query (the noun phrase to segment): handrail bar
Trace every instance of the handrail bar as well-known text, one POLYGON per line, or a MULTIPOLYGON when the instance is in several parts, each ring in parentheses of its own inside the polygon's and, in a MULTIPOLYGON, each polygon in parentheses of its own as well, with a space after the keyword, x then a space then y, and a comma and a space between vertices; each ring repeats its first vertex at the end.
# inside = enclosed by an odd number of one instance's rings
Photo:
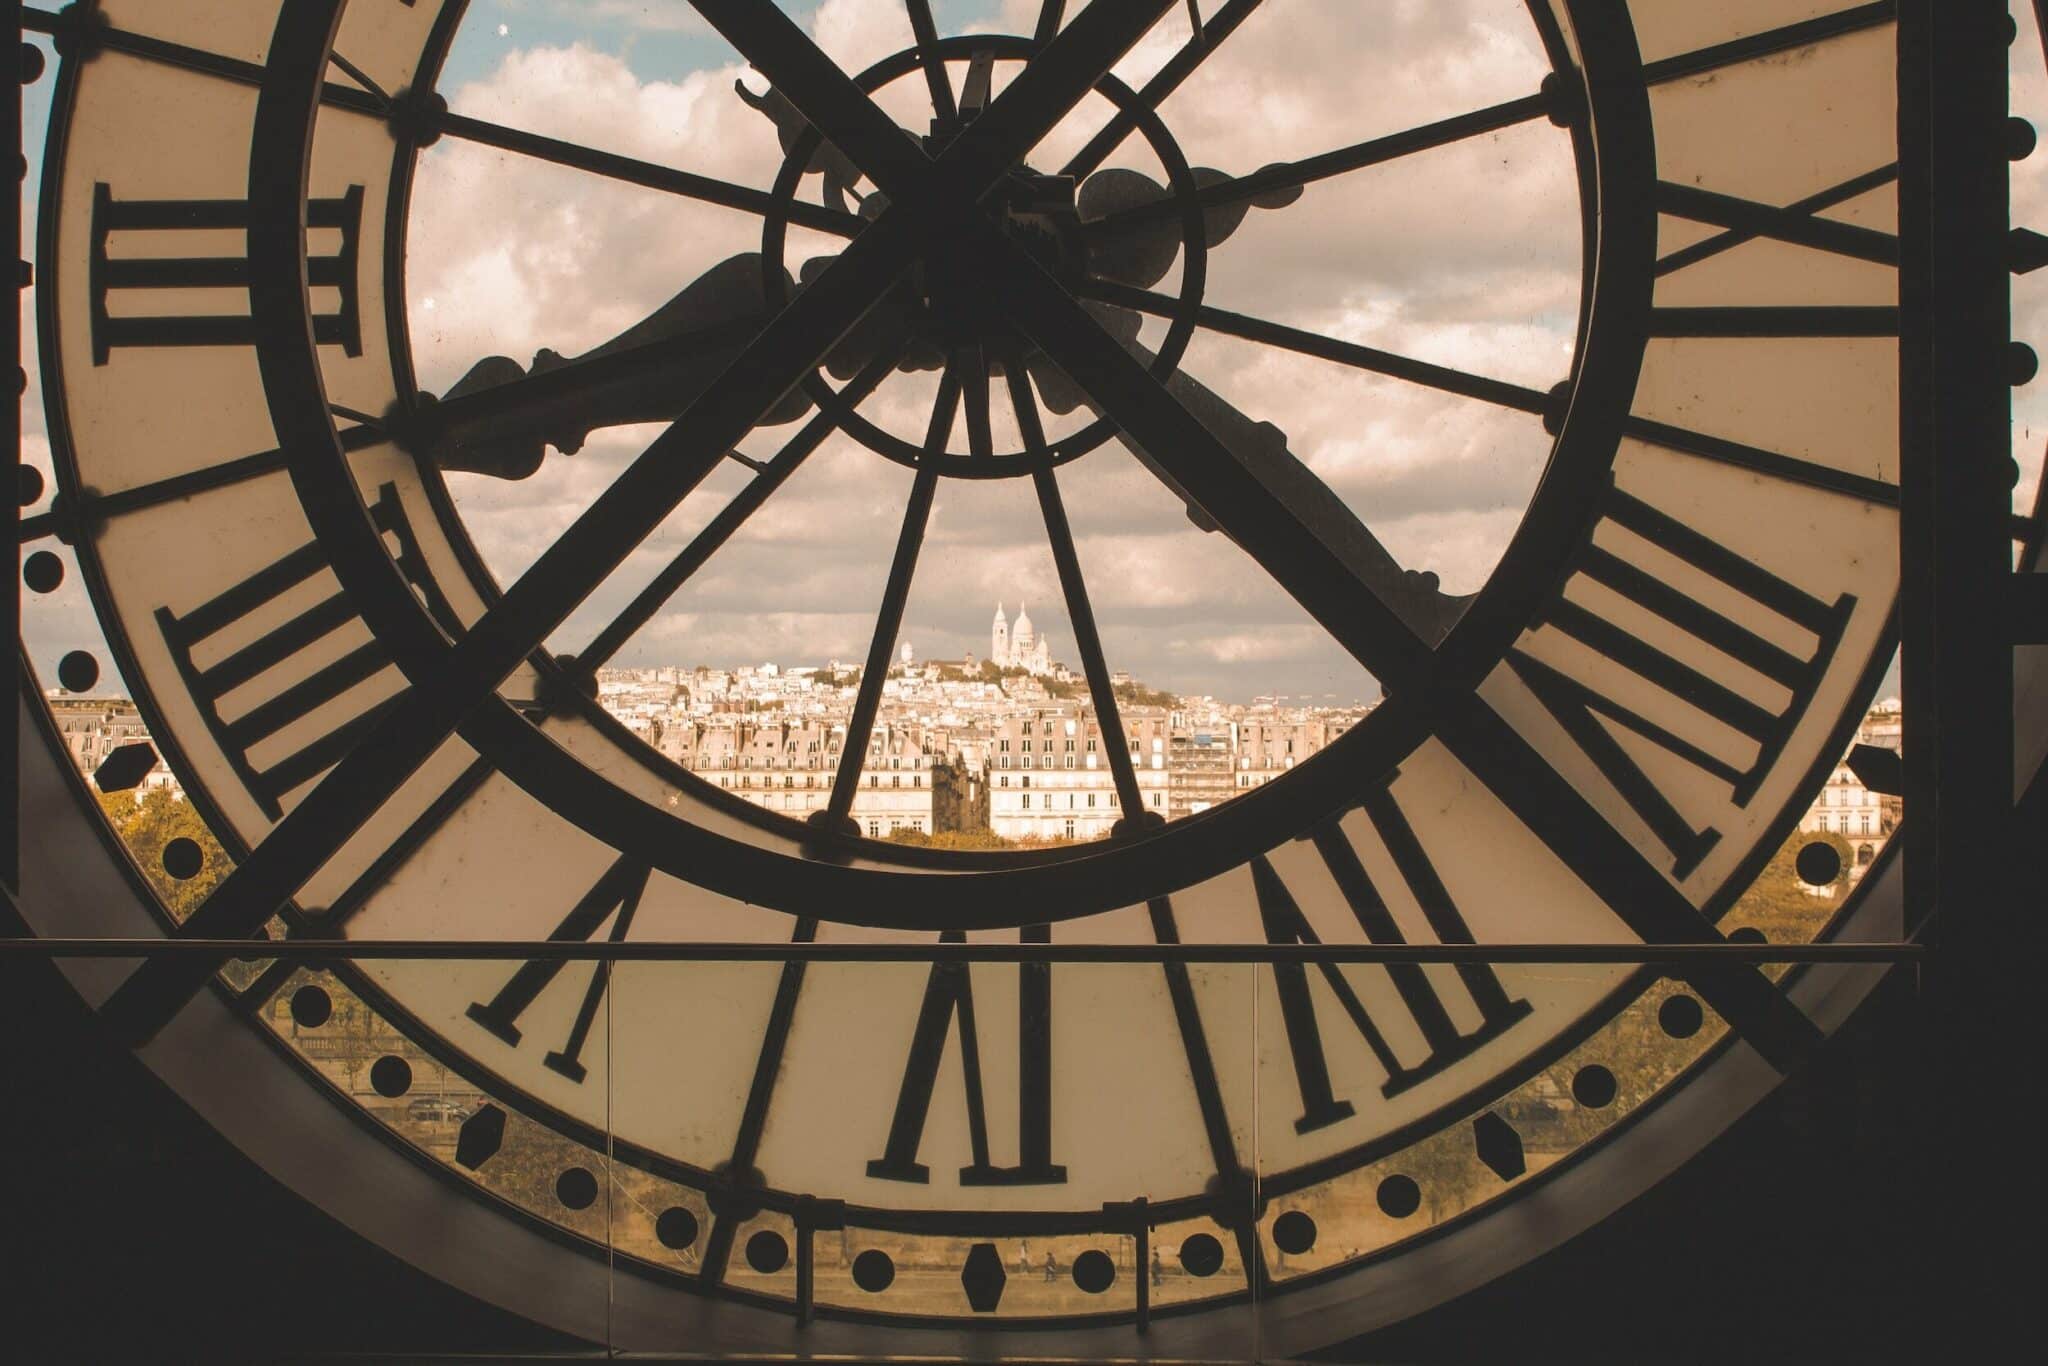
POLYGON ((1685 966, 1704 963, 1915 963, 1927 957, 1927 946, 1912 942, 1835 943, 1792 945, 1763 942, 1450 944, 1082 943, 892 943, 452 940, 348 940, 305 937, 280 940, 103 938, 0 936, 0 957, 129 959, 177 956, 293 960, 508 960, 622 962, 1030 963, 1339 964, 1508 964, 1685 966))

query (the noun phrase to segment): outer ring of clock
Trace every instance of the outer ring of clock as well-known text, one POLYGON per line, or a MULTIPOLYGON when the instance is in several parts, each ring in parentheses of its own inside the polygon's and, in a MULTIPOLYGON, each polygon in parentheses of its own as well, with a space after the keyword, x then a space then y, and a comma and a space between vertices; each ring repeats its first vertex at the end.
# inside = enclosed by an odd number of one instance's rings
MULTIPOLYGON (((1752 1091, 1751 1100, 1760 1094, 1762 1090, 1754 1090, 1756 1078, 1748 1074, 1753 1072, 1753 1059, 1747 1058, 1747 1049, 1730 1049, 1713 1059, 1709 1067, 1702 1067, 1702 1073, 1713 1073, 1698 1078, 1690 1077, 1672 1085, 1671 1092, 1681 1092, 1681 1096, 1666 1096, 1657 1102, 1653 1102, 1657 1108, 1656 1116, 1645 1116, 1645 1126, 1655 1126, 1660 1118, 1668 1118, 1672 1111, 1689 1108, 1696 1110, 1708 1101, 1708 1092, 1717 1088, 1723 1093, 1715 1099, 1732 1104, 1741 1104, 1737 1098, 1752 1091), (1733 1081, 1725 1074, 1732 1070, 1728 1065, 1733 1065, 1733 1071, 1738 1074, 1733 1081)), ((1582 1159, 1573 1159, 1570 1164, 1575 1178, 1585 1178, 1587 1171, 1604 1167, 1615 1167, 1611 1160, 1606 1163, 1601 1160, 1621 1152, 1626 1146, 1626 1135, 1622 1135, 1613 1145, 1606 1145, 1594 1153, 1585 1153, 1582 1159)), ((1874 869, 1870 875, 1870 882, 1875 895, 1864 898, 1864 909, 1869 912, 1873 904, 1881 900, 1887 888, 1891 895, 1896 895, 1896 860, 1888 860, 1885 865, 1874 869)), ((1284 1327, 1287 1323, 1303 1323, 1316 1320, 1314 1313, 1302 1313, 1312 1308, 1307 1305, 1307 1300, 1329 1298, 1317 1290, 1310 1290, 1305 1294, 1289 1294, 1288 1299, 1288 1313, 1280 1313, 1275 1321, 1284 1327), (1296 1306, 1296 1299, 1301 1301, 1296 1306)), ((1438 1249, 1459 1241, 1464 1233, 1497 1225, 1495 1217, 1512 1210, 1501 1210, 1493 1208, 1484 1210, 1475 1225, 1460 1225, 1460 1229, 1450 1229, 1443 1238, 1430 1240, 1431 1249, 1438 1249)), ((1364 1296, 1360 1296, 1356 1276, 1340 1276, 1328 1284, 1341 1287, 1347 1303, 1353 1307, 1372 1300, 1384 1303, 1379 1292, 1369 1292, 1364 1296)), ((451 1268, 449 1261, 449 1253, 443 1247, 437 1251, 428 1248, 428 1255, 438 1255, 440 1259, 440 1270, 454 1273, 448 1277, 459 1282, 472 1282, 477 1279, 477 1268, 451 1268)), ((1552 1186, 1545 1186, 1512 1203, 1522 1207, 1531 1204, 1544 1204, 1547 1195, 1557 1189, 1552 1186)), ((1357 1331, 1362 1327, 1370 1327, 1370 1323, 1360 1316, 1358 1309, 1352 1309, 1348 1315, 1336 1315, 1350 1320, 1350 1327, 1345 1331, 1357 1331)), ((261 1130, 264 1125, 264 1108, 259 1104, 246 1115, 246 1120, 253 1120, 255 1130, 261 1130)), ((1430 1257, 1430 1252, 1420 1257, 1396 1257, 1402 1269, 1419 1265, 1430 1257)), ((202 1008, 195 1008, 195 1014, 211 1014, 218 1002, 212 997, 205 997, 202 1008)), ((1611 1192, 1593 1192, 1593 1201, 1607 1200, 1613 1204, 1620 1202, 1620 1197, 1611 1192)), ((774 1315, 768 1324, 769 1329, 786 1329, 786 1318, 781 1315, 774 1315)), ((351 1222, 360 1224, 360 1215, 366 1203, 359 1200, 350 1205, 354 1218, 351 1222)), ((1848 979, 1854 975, 1840 971, 1831 971, 1831 973, 1815 973, 1815 977, 1835 977, 1835 979, 1848 979)), ((1122 1333, 1115 1333, 1116 1341, 1120 1341, 1122 1352, 1128 1352, 1128 1337, 1122 1333)), ((1328 1333, 1324 1333, 1318 1337, 1300 1337, 1299 1341, 1327 1341, 1328 1333)), ((629 1305, 639 1305, 639 1301, 630 1289, 626 1299, 629 1305)), ((182 1022, 173 1027, 172 1034, 186 1031, 186 1024, 182 1022)), ((205 1094, 209 1088, 204 1085, 198 1085, 192 1089, 199 1094, 205 1094)), ((303 1188, 314 1185, 309 1182, 300 1182, 294 1179, 292 1183, 303 1188)), ((168 1070, 173 1065, 169 1058, 159 1063, 168 1070)), ((330 1190, 329 1195, 339 1199, 342 1193, 337 1190, 330 1190)), ((1419 1307, 1419 1303, 1410 1303, 1404 1307, 1409 1311, 1419 1307)), ((1630 1172, 1630 1176, 1638 1176, 1643 1167, 1637 1167, 1630 1172)), ((196 1053, 186 1058, 186 1063, 203 1056, 196 1053)), ((513 1299, 500 1296, 502 1303, 514 1303, 513 1299)), ((1269 1308, 1265 1316, 1272 1318, 1277 1312, 1269 1308)), ((273 1142, 270 1156, 273 1160, 277 1157, 273 1142)), ((522 1303, 522 1309, 532 1309, 532 1303, 522 1303)), ((1205 1315, 1194 1315, 1194 1321, 1202 1321, 1205 1315)), ((291 1069, 287 1069, 287 1075, 295 1080, 295 1073, 291 1073, 291 1069)), ((1379 1276, 1383 1276, 1389 1268, 1380 1268, 1379 1276)), ((1851 990, 1848 995, 1860 995, 1860 991, 1851 990)), ((1520 1255, 1528 1255, 1528 1250, 1512 1259, 1520 1261, 1520 1255)), ((244 1124, 244 1133, 248 1133, 249 1124, 244 1124)), ((360 1196, 360 1192, 347 1192, 353 1196, 360 1196)), ((1437 1261, 1442 1263, 1442 1255, 1438 1255, 1437 1261)), ((218 1101, 220 1096, 213 1096, 213 1100, 218 1101)), ((1688 1142, 1692 1137, 1692 1133, 1688 1133, 1688 1142)), ((385 1157, 389 1157, 389 1151, 384 1152, 385 1157)), ((303 1091, 303 1082, 298 1089, 303 1091)), ((180 1084, 180 1090, 184 1090, 184 1085, 180 1084)), ((378 1145, 368 1145, 374 1149, 378 1145)), ((1639 1184, 1648 1184, 1646 1180, 1639 1184)), ((403 357, 403 352, 396 353, 403 357)), ((1581 1192, 1582 1197, 1588 1192, 1581 1192)), ((129 928, 129 932, 133 932, 133 928, 129 928)), ((229 1020, 229 1024, 233 1024, 233 1020, 229 1020)), ((1709 1133, 1707 1129, 1701 1133, 1709 1133)), ((274 1056, 270 1061, 274 1062, 274 1056)))

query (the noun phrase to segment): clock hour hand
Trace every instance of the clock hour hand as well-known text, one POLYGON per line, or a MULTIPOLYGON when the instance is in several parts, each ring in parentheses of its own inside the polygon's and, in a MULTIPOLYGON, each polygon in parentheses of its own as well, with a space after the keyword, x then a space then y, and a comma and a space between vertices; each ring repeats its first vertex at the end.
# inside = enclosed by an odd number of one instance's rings
MULTIPOLYGON (((444 468, 519 480, 538 470, 548 445, 574 455, 593 429, 676 419, 720 376, 767 322, 759 255, 743 253, 713 267, 646 318, 602 344, 572 359, 543 348, 526 369, 504 355, 482 358, 437 401, 393 423, 400 444, 444 468)), ((811 405, 800 389, 792 389, 762 419, 763 426, 787 423, 804 415, 811 405)))
MULTIPOLYGON (((1156 218, 1099 228, 1092 225, 1171 198, 1172 191, 1138 171, 1114 167, 1094 173, 1081 184, 1075 205, 1083 230, 1086 270, 1095 277, 1139 288, 1149 288, 1165 277, 1182 247, 1182 225, 1177 217, 1156 218)), ((1294 203, 1302 194, 1300 186, 1286 186, 1266 193, 1211 207, 1203 211, 1205 246, 1214 249, 1233 235, 1253 206, 1274 211, 1294 203)), ((1199 189, 1235 179, 1209 167, 1194 167, 1190 176, 1199 189)))
MULTIPOLYGON (((1436 573, 1406 570, 1383 546, 1346 503, 1290 451, 1285 433, 1271 423, 1253 420, 1201 383, 1176 369, 1164 386, 1218 441, 1229 454, 1343 562, 1360 584, 1374 593, 1430 646, 1442 641, 1470 604, 1473 596, 1443 594, 1436 573)), ((1096 410, 1085 391, 1035 351, 1025 362, 1048 408, 1062 414, 1084 405, 1096 410)), ((1149 365, 1155 357, 1137 339, 1137 314, 1097 304, 1084 306, 1137 358, 1149 365)), ((1160 463, 1126 436, 1126 445, 1185 504, 1190 520, 1204 531, 1220 530, 1218 524, 1164 469, 1160 463)))

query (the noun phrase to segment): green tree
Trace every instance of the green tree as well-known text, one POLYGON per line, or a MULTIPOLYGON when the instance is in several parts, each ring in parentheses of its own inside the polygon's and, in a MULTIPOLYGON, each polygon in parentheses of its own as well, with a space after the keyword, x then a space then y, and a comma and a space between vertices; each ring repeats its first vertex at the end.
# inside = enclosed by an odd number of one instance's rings
POLYGON ((182 922, 205 900, 233 867, 230 859, 191 803, 173 796, 169 791, 158 787, 145 793, 139 800, 127 792, 101 794, 98 799, 107 819, 173 917, 182 922), (183 880, 172 876, 164 867, 165 848, 181 838, 197 844, 202 860, 197 874, 183 880))
POLYGON ((908 829, 894 830, 886 837, 888 841, 908 846, 954 850, 992 850, 1015 847, 1013 842, 997 835, 985 826, 972 829, 931 833, 908 829))
POLYGON ((1173 694, 1153 689, 1140 682, 1116 685, 1113 689, 1119 704, 1155 707, 1171 710, 1178 705, 1179 699, 1173 694))
POLYGON ((1848 841, 1836 833, 1793 831, 1721 923, 1724 930, 1748 927, 1762 931, 1771 942, 1794 943, 1809 941, 1835 912, 1847 887, 1855 853, 1848 841), (1804 881, 1796 864, 1802 850, 1816 843, 1830 847, 1839 859, 1839 869, 1830 881, 1817 887, 1804 881))

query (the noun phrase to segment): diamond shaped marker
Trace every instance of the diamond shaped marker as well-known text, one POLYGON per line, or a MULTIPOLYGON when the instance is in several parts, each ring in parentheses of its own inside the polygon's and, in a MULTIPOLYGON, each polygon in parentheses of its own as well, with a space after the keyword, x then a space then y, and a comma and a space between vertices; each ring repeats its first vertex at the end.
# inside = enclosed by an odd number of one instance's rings
POLYGON ((1517 1131, 1496 1113, 1490 1111, 1475 1119, 1473 1126, 1476 1152, 1480 1159, 1504 1181, 1512 1180, 1524 1174, 1526 1168, 1522 1142, 1517 1131))
POLYGON ((1007 1277, 995 1246, 987 1241, 973 1245, 963 1265, 961 1279, 970 1306, 978 1313, 992 1313, 997 1309, 1005 1287, 1007 1277))
POLYGON ((498 1151, 503 1139, 506 1120, 505 1111, 494 1105, 486 1105, 464 1121, 459 1131, 455 1161, 465 1169, 476 1170, 498 1151))
POLYGON ((1904 790, 1902 757, 1898 751, 1878 746, 1858 744, 1851 750, 1846 765, 1868 791, 1886 795, 1902 795, 1904 790))
POLYGON ((158 755, 149 742, 135 742, 116 747, 94 773, 94 781, 101 791, 108 793, 131 790, 138 786, 156 764, 158 755))

